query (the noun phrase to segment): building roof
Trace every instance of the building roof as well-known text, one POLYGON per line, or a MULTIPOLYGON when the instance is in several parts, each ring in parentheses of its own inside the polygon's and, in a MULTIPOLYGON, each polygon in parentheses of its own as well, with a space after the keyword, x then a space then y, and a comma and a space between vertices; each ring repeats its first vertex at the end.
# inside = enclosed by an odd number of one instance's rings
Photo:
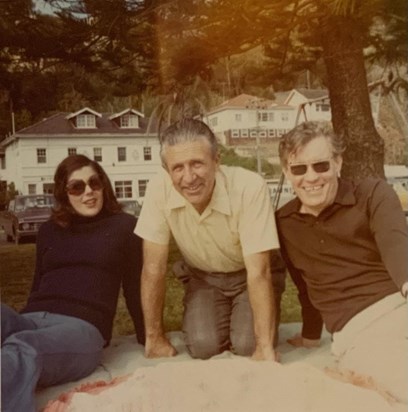
POLYGON ((269 107, 275 104, 272 100, 262 98, 246 94, 241 94, 225 101, 219 105, 210 110, 207 114, 211 114, 222 110, 229 109, 236 109, 240 108, 242 109, 251 108, 251 106, 256 109, 256 103, 260 103, 264 106, 269 107))
MULTIPOLYGON (((309 100, 313 100, 326 97, 328 98, 329 94, 327 89, 314 89, 300 88, 296 88, 298 89, 293 89, 293 91, 296 91, 301 94, 307 99, 309 100)), ((291 94, 287 96, 289 97, 288 98, 292 95, 291 94)))
POLYGON ((290 91, 283 91, 281 92, 274 92, 274 102, 279 105, 284 104, 290 93, 290 91))
POLYGON ((87 107, 85 107, 76 112, 68 114, 69 115, 65 118, 69 119, 73 118, 79 115, 79 114, 86 113, 90 113, 98 117, 101 117, 101 114, 87 107))
POLYGON ((144 114, 134 109, 129 108, 117 113, 115 113, 110 116, 109 119, 114 119, 123 116, 124 114, 128 114, 128 113, 136 115, 142 118, 144 118, 144 114))
POLYGON ((149 126, 149 119, 139 116, 139 128, 124 127, 120 127, 119 122, 114 120, 124 114, 130 112, 138 114, 139 112, 128 109, 120 113, 113 114, 111 113, 98 113, 86 108, 73 113, 63 112, 57 113, 32 125, 17 131, 15 134, 8 136, 0 142, 0 147, 4 148, 17 138, 33 138, 42 137, 65 138, 68 136, 75 137, 86 136, 105 137, 120 136, 124 137, 129 136, 143 136, 147 133, 157 135, 157 121, 153 120, 149 126), (75 126, 74 117, 83 113, 90 113, 95 114, 95 123, 96 127, 90 128, 79 128, 75 126))
POLYGON ((72 117, 70 113, 65 112, 61 112, 44 119, 43 120, 16 132, 16 135, 20 136, 29 135, 65 135, 70 134, 75 135, 110 134, 138 134, 145 133, 148 123, 144 118, 140 118, 140 128, 120 128, 117 123, 110 119, 111 113, 101 113, 100 117, 96 117, 96 128, 77 128, 71 120, 72 117))
POLYGON ((207 112, 207 115, 213 114, 223 110, 232 109, 264 108, 265 109, 292 109, 293 107, 289 102, 294 93, 297 92, 303 95, 307 100, 311 100, 328 97, 328 91, 324 89, 312 89, 300 88, 298 89, 294 89, 290 91, 276 92, 274 94, 274 100, 267 99, 247 94, 241 94, 223 102, 219 105, 213 108, 207 112))

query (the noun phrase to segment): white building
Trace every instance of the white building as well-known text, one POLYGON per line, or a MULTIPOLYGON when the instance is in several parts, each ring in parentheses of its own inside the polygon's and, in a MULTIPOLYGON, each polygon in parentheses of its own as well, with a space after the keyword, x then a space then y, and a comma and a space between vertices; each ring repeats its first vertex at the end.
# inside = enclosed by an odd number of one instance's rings
POLYGON ((151 177, 155 175, 161 166, 157 133, 147 133, 144 115, 133 109, 127 109, 119 113, 99 113, 89 108, 84 108, 74 113, 58 113, 35 124, 23 129, 8 137, 0 143, 0 149, 4 150, 4 157, 0 163, 0 181, 14 184, 16 189, 22 194, 30 194, 51 193, 53 189, 53 178, 56 168, 60 161, 70 154, 83 154, 99 162, 110 178, 118 199, 141 199, 144 195, 147 183, 151 177))
POLYGON ((277 94, 276 100, 262 99, 258 97, 245 94, 240 95, 226 101, 207 112, 204 119, 214 132, 221 143, 229 146, 233 146, 251 143, 258 137, 262 143, 278 138, 291 129, 298 123, 307 120, 331 120, 331 112, 328 97, 328 92, 324 90, 300 89, 294 89, 291 91, 277 94))

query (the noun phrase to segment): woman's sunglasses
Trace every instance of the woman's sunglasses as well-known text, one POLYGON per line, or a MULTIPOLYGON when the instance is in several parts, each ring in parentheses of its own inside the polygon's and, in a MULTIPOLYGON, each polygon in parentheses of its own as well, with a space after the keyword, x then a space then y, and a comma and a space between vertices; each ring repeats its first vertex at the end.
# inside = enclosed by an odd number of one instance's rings
MULTIPOLYGON (((326 161, 321 161, 313 163, 310 164, 310 165, 316 173, 322 173, 327 172, 330 168, 331 165, 329 160, 324 160, 326 161)), ((289 167, 292 174, 296 176, 304 175, 307 172, 308 164, 296 164, 294 165, 290 165, 289 167)))
POLYGON ((85 181, 81 180, 73 180, 68 183, 66 187, 66 192, 71 195, 76 196, 82 195, 85 191, 87 184, 93 191, 100 190, 103 188, 103 184, 98 176, 91 176, 87 183, 85 181))

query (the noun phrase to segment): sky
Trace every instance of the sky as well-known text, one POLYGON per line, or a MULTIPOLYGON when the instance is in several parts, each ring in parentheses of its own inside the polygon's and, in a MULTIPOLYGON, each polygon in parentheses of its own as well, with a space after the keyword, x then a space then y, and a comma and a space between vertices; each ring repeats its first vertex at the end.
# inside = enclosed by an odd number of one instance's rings
POLYGON ((53 9, 51 8, 49 4, 48 4, 43 0, 33 0, 34 5, 35 9, 36 9, 45 14, 51 14, 53 13, 53 9))

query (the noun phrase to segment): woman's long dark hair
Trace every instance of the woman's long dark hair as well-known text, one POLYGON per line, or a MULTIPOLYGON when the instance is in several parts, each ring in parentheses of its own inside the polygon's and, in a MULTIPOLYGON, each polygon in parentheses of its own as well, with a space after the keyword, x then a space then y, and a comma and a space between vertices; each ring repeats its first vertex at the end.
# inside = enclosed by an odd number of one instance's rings
POLYGON ((97 174, 103 185, 103 204, 102 211, 109 214, 113 214, 118 213, 123 209, 117 200, 110 181, 107 175, 98 162, 94 161, 83 155, 71 155, 64 159, 57 167, 54 177, 54 196, 56 200, 56 206, 53 208, 51 218, 58 224, 63 227, 68 227, 71 223, 73 218, 76 214, 69 201, 66 190, 66 186, 69 178, 73 172, 86 166, 90 166, 97 174))

